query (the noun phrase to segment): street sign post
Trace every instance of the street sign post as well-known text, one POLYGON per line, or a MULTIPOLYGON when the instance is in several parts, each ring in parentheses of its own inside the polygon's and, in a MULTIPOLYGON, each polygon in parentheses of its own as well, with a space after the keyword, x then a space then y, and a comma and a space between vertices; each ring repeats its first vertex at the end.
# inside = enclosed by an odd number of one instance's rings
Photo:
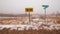
POLYGON ((30 12, 33 12, 33 8, 25 8, 25 12, 28 12, 29 14, 29 23, 27 24, 31 24, 30 21, 30 12))
POLYGON ((42 6, 45 11, 45 23, 46 21, 46 9, 50 6, 48 5, 42 5, 42 6))

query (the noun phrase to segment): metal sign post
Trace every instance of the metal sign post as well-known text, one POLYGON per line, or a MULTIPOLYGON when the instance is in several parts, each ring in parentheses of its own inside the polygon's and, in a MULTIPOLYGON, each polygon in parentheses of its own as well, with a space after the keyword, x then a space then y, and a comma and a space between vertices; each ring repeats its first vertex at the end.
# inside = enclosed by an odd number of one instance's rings
POLYGON ((31 23, 30 20, 31 22, 30 16, 30 12, 33 12, 33 8, 25 8, 25 12, 28 12, 29 14, 29 21, 28 25, 32 24, 31 23))
POLYGON ((30 11, 29 14, 29 23, 27 24, 30 24, 30 11))
POLYGON ((46 13, 46 8, 50 7, 48 6, 50 5, 42 5, 42 6, 45 11, 45 21, 47 24, 46 20, 47 22, 46 13))

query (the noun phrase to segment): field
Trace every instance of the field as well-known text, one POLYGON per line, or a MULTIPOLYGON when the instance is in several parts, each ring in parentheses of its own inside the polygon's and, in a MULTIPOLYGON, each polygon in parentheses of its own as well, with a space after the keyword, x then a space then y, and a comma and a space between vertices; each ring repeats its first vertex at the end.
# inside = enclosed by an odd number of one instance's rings
POLYGON ((44 16, 38 15, 31 15, 30 18, 30 23, 29 21, 29 17, 25 15, 22 15, 18 17, 0 17, 0 34, 60 34, 60 17, 49 17, 49 16, 45 18, 44 16))

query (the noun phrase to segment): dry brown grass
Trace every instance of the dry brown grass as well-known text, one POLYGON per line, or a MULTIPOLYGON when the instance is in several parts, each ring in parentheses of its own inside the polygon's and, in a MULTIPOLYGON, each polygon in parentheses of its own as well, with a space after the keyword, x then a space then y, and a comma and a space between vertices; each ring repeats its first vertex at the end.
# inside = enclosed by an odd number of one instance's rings
POLYGON ((59 19, 55 21, 58 22, 56 23, 60 24, 60 19, 59 19))
POLYGON ((60 34, 60 30, 46 30, 42 29, 38 30, 31 30, 33 29, 27 30, 16 30, 14 29, 12 30, 4 28, 3 30, 0 30, 0 34, 60 34))

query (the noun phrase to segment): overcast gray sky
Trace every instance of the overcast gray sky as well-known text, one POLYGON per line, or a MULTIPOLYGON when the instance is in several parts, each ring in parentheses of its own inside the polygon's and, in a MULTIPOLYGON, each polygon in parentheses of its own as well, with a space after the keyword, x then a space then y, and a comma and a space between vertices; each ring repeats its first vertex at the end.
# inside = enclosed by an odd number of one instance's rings
POLYGON ((25 13, 25 9, 26 7, 30 7, 34 8, 34 12, 31 13, 39 13, 43 14, 44 12, 42 5, 45 5, 46 4, 50 6, 47 8, 47 12, 48 14, 54 12, 59 11, 60 13, 60 0, 0 0, 0 13, 13 14, 18 14, 25 13))

